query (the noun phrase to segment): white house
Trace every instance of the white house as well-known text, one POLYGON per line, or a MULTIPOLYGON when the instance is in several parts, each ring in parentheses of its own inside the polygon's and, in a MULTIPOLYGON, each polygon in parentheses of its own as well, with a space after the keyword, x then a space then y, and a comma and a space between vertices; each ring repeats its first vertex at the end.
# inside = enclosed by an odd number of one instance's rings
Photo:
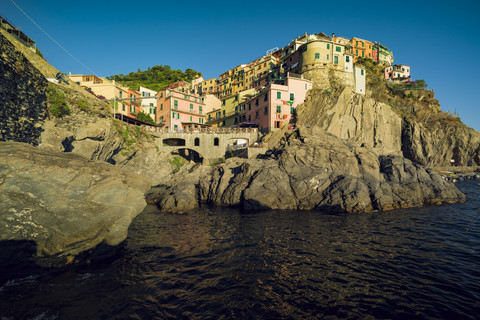
POLYGON ((151 118, 156 122, 157 122, 156 116, 156 112, 157 100, 155 97, 157 92, 153 90, 140 86, 138 92, 140 92, 142 98, 141 100, 141 104, 143 108, 143 112, 150 115, 151 118), (146 97, 153 97, 151 98, 144 98, 146 97))
POLYGON ((365 95, 366 81, 366 73, 365 69, 356 65, 354 67, 355 93, 365 95))

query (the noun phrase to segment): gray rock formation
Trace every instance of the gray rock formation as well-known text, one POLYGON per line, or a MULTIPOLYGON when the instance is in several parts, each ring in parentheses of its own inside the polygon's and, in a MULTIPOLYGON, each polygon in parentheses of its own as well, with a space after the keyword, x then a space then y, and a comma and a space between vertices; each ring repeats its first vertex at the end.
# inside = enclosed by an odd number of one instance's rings
POLYGON ((290 135, 275 152, 274 158, 266 160, 252 159, 254 160, 230 159, 210 172, 206 171, 200 173, 190 185, 183 183, 190 178, 183 175, 181 182, 173 180, 164 187, 159 207, 164 210, 181 212, 191 209, 200 201, 220 205, 240 206, 246 209, 274 209, 325 210, 331 212, 363 212, 420 206, 427 203, 461 202, 465 197, 453 184, 445 181, 436 173, 399 156, 389 155, 380 157, 369 149, 353 143, 348 143, 318 128, 309 129, 301 127, 290 135))
POLYGON ((318 127, 343 139, 353 141, 373 149, 380 154, 401 154, 402 118, 392 110, 392 108, 387 104, 375 101, 373 98, 355 94, 354 89, 348 86, 340 88, 341 92, 337 95, 330 95, 327 91, 318 89, 309 91, 306 102, 297 109, 298 124, 318 127))
POLYGON ((428 166, 451 166, 450 160, 455 160, 454 165, 465 166, 471 166, 480 165, 480 133, 475 130, 460 123, 448 125, 434 121, 425 124, 405 119, 402 134, 402 147, 403 155, 415 162, 428 166))
POLYGON ((46 97, 45 90, 47 82, 43 76, 32 65, 21 52, 18 51, 13 45, 4 35, 3 29, 0 35, 0 51, 1 55, 0 64, 0 141, 16 141, 30 143, 36 145, 42 130, 42 126, 46 115, 46 97))
POLYGON ((115 246, 125 240, 129 226, 134 217, 142 211, 145 206, 144 194, 152 182, 143 177, 126 171, 104 162, 87 160, 70 153, 57 153, 51 150, 36 148, 26 144, 11 142, 1 142, 0 147, 0 219, 0 245, 7 241, 33 241, 36 245, 36 259, 41 264, 59 264, 72 262, 74 256, 103 244, 115 246))

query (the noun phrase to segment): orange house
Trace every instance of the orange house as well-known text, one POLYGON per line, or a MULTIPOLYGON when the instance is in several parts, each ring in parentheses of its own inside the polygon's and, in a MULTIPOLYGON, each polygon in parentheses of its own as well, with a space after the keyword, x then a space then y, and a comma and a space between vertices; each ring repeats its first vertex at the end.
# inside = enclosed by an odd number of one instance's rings
POLYGON ((351 45, 353 49, 354 59, 354 63, 356 59, 356 57, 368 58, 374 60, 375 60, 374 46, 373 43, 367 40, 362 39, 354 37, 350 41, 350 45, 351 45))
POLYGON ((131 89, 128 89, 128 98, 130 98, 130 100, 126 100, 124 101, 128 111, 128 115, 136 118, 136 116, 142 109, 141 104, 140 93, 131 89))

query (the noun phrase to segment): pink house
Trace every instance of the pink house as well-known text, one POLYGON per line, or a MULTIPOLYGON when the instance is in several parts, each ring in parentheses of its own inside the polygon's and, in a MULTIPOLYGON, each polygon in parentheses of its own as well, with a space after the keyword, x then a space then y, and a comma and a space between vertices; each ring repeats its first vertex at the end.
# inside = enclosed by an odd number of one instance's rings
POLYGON ((251 99, 245 103, 246 117, 246 121, 257 124, 262 131, 267 132, 284 127, 290 123, 295 112, 297 106, 305 101, 306 93, 308 90, 312 89, 313 85, 312 81, 288 76, 283 84, 270 84, 263 90, 251 99))
POLYGON ((402 65, 395 65, 387 67, 386 67, 384 71, 385 75, 385 80, 394 80, 405 81, 410 80, 410 66, 402 65))
POLYGON ((165 128, 172 130, 198 129, 205 126, 206 106, 203 98, 198 95, 180 92, 170 89, 162 89, 157 94, 157 114, 159 118, 159 121, 165 123, 165 128))

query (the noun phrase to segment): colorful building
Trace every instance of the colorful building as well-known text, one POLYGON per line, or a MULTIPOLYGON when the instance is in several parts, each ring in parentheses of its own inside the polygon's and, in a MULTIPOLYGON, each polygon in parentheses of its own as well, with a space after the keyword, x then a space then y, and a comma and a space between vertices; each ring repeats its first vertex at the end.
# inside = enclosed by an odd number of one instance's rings
POLYGON ((129 89, 118 84, 116 84, 115 80, 110 81, 102 77, 97 77, 93 75, 80 75, 82 74, 75 75, 69 74, 69 78, 76 83, 81 86, 95 93, 95 95, 104 97, 107 99, 118 99, 118 101, 112 102, 112 107, 114 110, 114 114, 118 114, 129 115, 129 104, 122 100, 121 99, 129 98, 129 89))
POLYGON ((399 82, 410 81, 411 79, 410 70, 410 66, 402 65, 392 65, 394 66, 390 66, 386 67, 384 71, 385 75, 385 80, 390 81, 399 82))
POLYGON ((284 127, 289 124, 297 106, 305 101, 306 92, 313 87, 312 81, 300 78, 287 77, 282 84, 270 84, 262 91, 240 105, 238 112, 241 117, 241 109, 245 109, 245 121, 257 124, 263 132, 267 132, 284 127))
POLYGON ((153 90, 140 86, 138 91, 142 97, 141 102, 142 107, 144 113, 149 114, 152 119, 156 122, 157 122, 156 115, 156 107, 157 101, 156 96, 155 98, 157 92, 153 90), (150 97, 152 98, 147 98, 150 97))
POLYGON ((206 105, 204 98, 197 95, 178 91, 166 88, 161 90, 157 93, 157 115, 159 118, 159 122, 165 123, 165 128, 172 130, 198 129, 206 126, 206 115, 213 107, 206 105))

